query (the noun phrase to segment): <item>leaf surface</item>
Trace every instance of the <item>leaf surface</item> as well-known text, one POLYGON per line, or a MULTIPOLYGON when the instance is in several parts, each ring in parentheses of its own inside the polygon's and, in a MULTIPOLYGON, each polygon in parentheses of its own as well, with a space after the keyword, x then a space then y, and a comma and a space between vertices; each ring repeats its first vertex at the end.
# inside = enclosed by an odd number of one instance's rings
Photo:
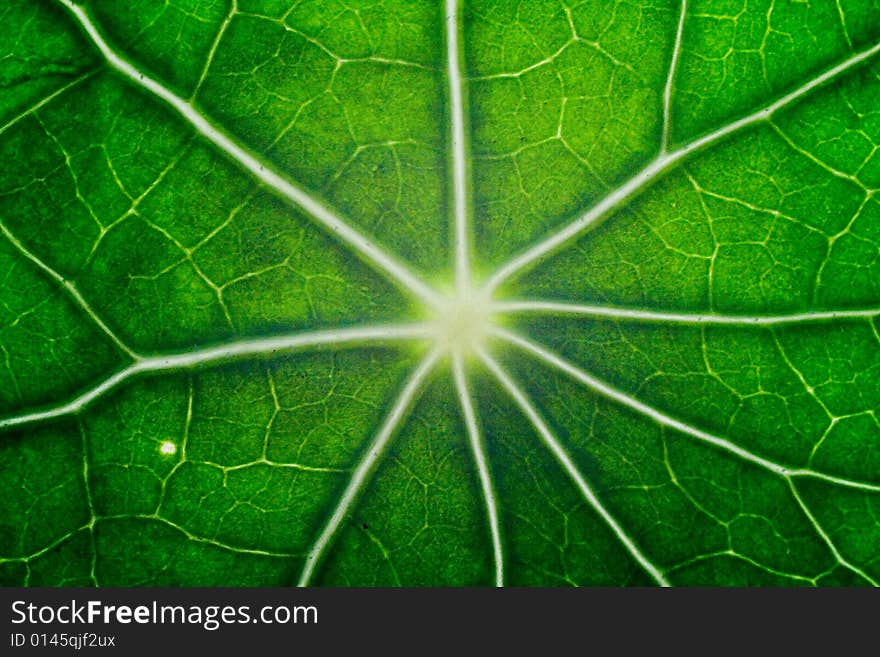
POLYGON ((0 582, 10 585, 878 585, 880 577, 880 37, 880 7, 870 0, 811 3, 707 0, 606 2, 189 1, 11 0, 0 11, 0 234, 0 488, 5 491, 0 529, 0 582))

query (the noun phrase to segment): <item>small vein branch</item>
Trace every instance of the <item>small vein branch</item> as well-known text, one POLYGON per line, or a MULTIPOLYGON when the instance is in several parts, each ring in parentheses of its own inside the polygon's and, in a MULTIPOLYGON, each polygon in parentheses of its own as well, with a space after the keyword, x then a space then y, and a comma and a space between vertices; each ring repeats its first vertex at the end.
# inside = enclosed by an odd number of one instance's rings
POLYGON ((19 114, 13 117, 0 127, 0 135, 27 117, 35 115, 40 109, 76 86, 95 75, 97 69, 85 72, 39 100, 19 114))
POLYGON ((216 34, 198 80, 190 97, 190 101, 193 101, 197 96, 208 75, 211 65, 213 62, 217 49, 227 30, 233 18, 238 11, 237 0, 231 0, 229 10, 222 22, 216 34))
POLYGON ((33 263, 59 285, 77 305, 121 351, 135 361, 140 356, 132 349, 118 336, 112 331, 81 294, 76 287, 74 283, 68 280, 26 248, 4 224, 0 221, 0 230, 7 240, 20 254, 33 263))
POLYGON ((213 546, 233 553, 246 554, 276 558, 288 559, 298 557, 298 554, 271 551, 232 545, 221 541, 217 539, 195 534, 184 527, 172 521, 157 514, 115 514, 102 516, 100 521, 117 520, 141 520, 159 523, 168 527, 180 533, 189 541, 213 546))
POLYGON ((687 8, 687 0, 681 0, 681 4, 678 24, 666 82, 664 91, 663 108, 663 128, 661 140, 661 153, 666 153, 670 137, 672 116, 671 113, 671 107, 674 82, 680 56, 681 46, 687 8))
POLYGON ((798 505, 813 526, 816 532, 827 546, 835 558, 841 565, 860 576, 872 586, 876 587, 880 586, 880 583, 862 570, 851 563, 842 556, 837 547, 826 532, 802 498, 794 482, 790 479, 788 483, 792 494, 798 505))

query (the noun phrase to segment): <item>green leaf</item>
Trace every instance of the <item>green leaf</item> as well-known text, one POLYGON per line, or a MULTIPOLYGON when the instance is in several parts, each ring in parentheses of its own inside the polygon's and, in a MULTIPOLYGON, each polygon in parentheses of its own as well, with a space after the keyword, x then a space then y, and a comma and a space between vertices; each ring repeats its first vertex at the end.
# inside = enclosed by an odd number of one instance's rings
POLYGON ((278 0, 195 1, 8 0, 0 12, 0 450, 0 583, 19 585, 878 585, 880 578, 880 8, 874 0, 812 2, 669 0, 665 2, 278 0))

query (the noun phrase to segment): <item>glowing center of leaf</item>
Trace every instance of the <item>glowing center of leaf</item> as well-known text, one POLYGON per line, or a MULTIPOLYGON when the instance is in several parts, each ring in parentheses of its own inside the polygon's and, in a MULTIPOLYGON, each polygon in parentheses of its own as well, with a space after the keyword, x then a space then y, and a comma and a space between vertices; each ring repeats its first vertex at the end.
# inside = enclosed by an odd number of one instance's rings
POLYGON ((489 311, 489 301, 487 297, 474 291, 467 291, 450 299, 438 316, 435 322, 435 326, 438 343, 448 350, 464 354, 480 347, 485 339, 490 324, 489 311))

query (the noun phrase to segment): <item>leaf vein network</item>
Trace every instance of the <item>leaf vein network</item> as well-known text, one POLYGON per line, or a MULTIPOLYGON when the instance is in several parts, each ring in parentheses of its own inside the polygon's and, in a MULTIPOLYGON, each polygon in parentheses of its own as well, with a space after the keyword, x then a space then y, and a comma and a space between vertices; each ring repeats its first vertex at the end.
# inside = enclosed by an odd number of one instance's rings
MULTIPOLYGON (((322 202, 269 166, 197 110, 192 101, 206 77, 215 52, 238 7, 234 1, 217 34, 192 98, 185 100, 135 66, 110 46, 84 9, 70 0, 57 0, 69 11, 112 69, 175 110, 185 122, 265 186, 300 208, 307 216, 356 255, 424 305, 428 320, 406 324, 346 327, 241 341, 179 353, 144 357, 134 351, 106 325, 74 286, 24 247, 4 225, 0 229, 17 250, 63 287, 74 301, 132 362, 67 403, 0 419, 0 430, 78 413, 131 378, 150 372, 185 370, 234 359, 261 356, 298 349, 329 348, 381 342, 417 341, 426 344, 427 354, 411 374, 355 468, 331 515, 309 550, 298 584, 309 585, 343 523, 347 520, 382 455, 441 361, 447 360, 480 485, 495 566, 495 585, 504 585, 503 500, 497 499, 490 463, 467 376, 470 364, 481 363, 529 422, 538 437, 596 514, 604 521, 636 563, 659 585, 670 585, 669 574, 653 562, 608 509, 530 399, 490 353, 489 341, 504 343, 575 380, 593 392, 662 425, 784 479, 799 507, 839 564, 876 586, 877 582, 845 559, 800 495, 795 481, 811 478, 858 490, 880 493, 880 484, 839 477, 816 470, 778 463, 667 414, 607 384, 538 343, 503 327, 500 316, 521 314, 574 315, 630 321, 706 325, 770 326, 846 320, 873 322, 880 313, 880 307, 761 316, 680 313, 560 302, 540 299, 496 299, 497 291, 505 281, 537 264, 611 215, 621 204, 639 194, 689 156, 753 125, 770 123, 776 113, 880 52, 880 43, 858 52, 765 106, 689 142, 670 150, 671 103, 688 2, 681 0, 675 40, 663 93, 663 129, 657 155, 642 169, 594 205, 507 261, 482 281, 474 281, 468 158, 466 98, 460 0, 445 0, 445 34, 449 111, 449 164, 455 285, 452 291, 436 289, 406 265, 322 202)), ((56 91, 0 129, 0 133, 93 74, 89 72, 56 91)))

